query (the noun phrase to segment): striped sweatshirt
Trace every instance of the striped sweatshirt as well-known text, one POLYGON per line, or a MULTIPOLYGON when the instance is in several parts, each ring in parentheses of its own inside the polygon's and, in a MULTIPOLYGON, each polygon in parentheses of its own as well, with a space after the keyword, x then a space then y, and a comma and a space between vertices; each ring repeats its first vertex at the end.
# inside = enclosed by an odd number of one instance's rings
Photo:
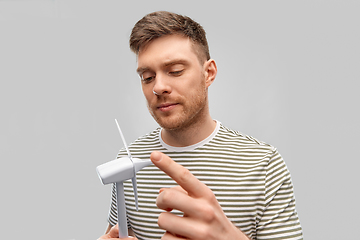
MULTIPOLYGON (((277 149, 270 145, 236 131, 230 129, 217 122, 216 128, 210 136, 197 144, 186 147, 171 147, 161 140, 161 127, 137 140, 128 147, 133 157, 143 159, 148 159, 153 151, 161 151, 186 168, 213 191, 224 212, 231 222, 252 239, 303 239, 302 230, 295 207, 295 198, 290 173, 277 149)), ((160 239, 165 232, 157 226, 158 215, 163 211, 156 207, 156 199, 161 188, 175 187, 177 183, 152 164, 137 172, 137 180, 139 207, 136 212, 133 188, 130 180, 124 183, 125 198, 128 222, 128 226, 133 230, 139 240, 144 239, 160 239)), ((117 224, 116 196, 115 186, 112 190, 112 198, 108 220, 111 225, 117 224)), ((117 157, 119 158, 127 156, 126 150, 121 149, 117 157)), ((174 210, 174 214, 182 215, 182 213, 174 210)))

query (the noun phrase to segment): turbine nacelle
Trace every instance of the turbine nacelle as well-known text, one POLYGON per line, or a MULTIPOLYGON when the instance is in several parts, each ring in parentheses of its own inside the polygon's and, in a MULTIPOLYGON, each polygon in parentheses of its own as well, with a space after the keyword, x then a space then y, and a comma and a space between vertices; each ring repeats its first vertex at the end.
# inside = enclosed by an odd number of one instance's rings
POLYGON ((138 158, 134 158, 122 157, 123 158, 116 159, 98 166, 96 169, 98 175, 103 185, 106 185, 112 183, 116 183, 121 182, 122 184, 125 180, 132 179, 133 188, 134 192, 135 200, 136 210, 138 210, 138 197, 137 192, 136 173, 143 168, 152 164, 151 160, 142 160, 138 158))

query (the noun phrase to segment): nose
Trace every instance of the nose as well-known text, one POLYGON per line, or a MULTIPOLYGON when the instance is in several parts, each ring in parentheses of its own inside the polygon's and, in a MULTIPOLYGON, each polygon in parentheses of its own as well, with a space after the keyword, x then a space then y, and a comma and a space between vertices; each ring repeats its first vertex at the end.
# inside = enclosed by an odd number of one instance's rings
POLYGON ((159 95, 170 94, 172 90, 172 89, 169 83, 170 83, 166 77, 162 74, 157 74, 155 78, 153 89, 154 94, 161 96, 159 95))

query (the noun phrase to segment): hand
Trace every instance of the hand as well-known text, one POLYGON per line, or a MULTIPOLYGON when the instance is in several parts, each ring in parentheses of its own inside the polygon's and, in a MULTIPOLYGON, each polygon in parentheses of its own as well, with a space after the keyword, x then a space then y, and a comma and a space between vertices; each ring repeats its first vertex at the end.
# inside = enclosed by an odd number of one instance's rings
MULTIPOLYGON (((119 236, 119 232, 118 225, 117 225, 113 227, 112 227, 108 233, 100 237, 98 240, 118 240, 120 239, 119 236)), ((138 239, 130 236, 126 238, 121 238, 123 240, 136 240, 138 239)))
POLYGON ((175 162, 171 158, 160 152, 153 152, 150 157, 152 161, 159 169, 163 171, 178 183, 181 186, 165 189, 161 189, 156 202, 158 207, 166 211, 160 214, 158 221, 159 227, 167 231, 162 238, 163 240, 188 239, 204 239, 208 240, 223 239, 229 239, 234 240, 239 239, 248 239, 244 233, 243 233, 235 226, 231 222, 224 213, 220 205, 217 201, 213 192, 205 184, 201 182, 185 168, 175 162), (174 208, 184 213, 183 217, 177 216, 171 213, 174 208))

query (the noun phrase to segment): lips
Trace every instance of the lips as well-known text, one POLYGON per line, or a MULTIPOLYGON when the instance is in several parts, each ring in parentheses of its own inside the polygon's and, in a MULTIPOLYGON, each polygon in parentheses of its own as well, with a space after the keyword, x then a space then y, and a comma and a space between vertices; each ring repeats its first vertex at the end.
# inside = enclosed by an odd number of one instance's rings
POLYGON ((161 104, 157 106, 157 110, 158 109, 163 112, 169 111, 175 108, 178 104, 179 103, 163 103, 165 104, 161 104))

